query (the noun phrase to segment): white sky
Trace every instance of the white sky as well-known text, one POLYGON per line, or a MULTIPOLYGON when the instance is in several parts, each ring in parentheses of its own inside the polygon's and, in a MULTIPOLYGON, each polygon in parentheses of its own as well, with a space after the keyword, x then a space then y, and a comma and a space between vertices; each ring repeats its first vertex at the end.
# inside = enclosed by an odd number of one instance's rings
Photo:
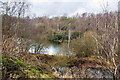
MULTIPOLYGON (((117 11, 118 9, 118 1, 120 1, 120 0, 25 0, 31 3, 32 4, 32 8, 31 6, 30 11, 31 11, 29 15, 32 14, 31 16, 37 17, 40 16, 50 16, 48 17, 56 16, 60 16, 66 14, 68 16, 72 16, 78 13, 79 14, 81 14, 85 12, 90 13, 98 13, 102 12, 102 7, 100 7, 104 5, 102 4, 106 4, 108 1, 108 10, 111 11, 117 11)), ((14 1, 18 1, 20 0, 16 0, 14 1)), ((3 0, 6 1, 8 0, 3 0)), ((10 0, 13 1, 15 0, 10 0)))
POLYGON ((32 5, 31 12, 35 14, 34 16, 51 16, 49 17, 54 16, 60 16, 65 14, 69 16, 72 16, 78 13, 79 14, 81 14, 85 12, 90 13, 97 13, 102 12, 102 7, 100 7, 104 5, 102 4, 106 4, 108 1, 108 10, 111 11, 116 11, 118 10, 117 5, 118 7, 118 1, 120 0, 27 0, 31 2, 33 6, 32 5))

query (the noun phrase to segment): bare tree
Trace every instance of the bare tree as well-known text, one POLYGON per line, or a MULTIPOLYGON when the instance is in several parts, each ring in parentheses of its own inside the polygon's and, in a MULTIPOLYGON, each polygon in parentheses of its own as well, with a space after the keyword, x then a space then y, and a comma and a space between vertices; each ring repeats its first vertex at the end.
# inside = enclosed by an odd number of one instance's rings
MULTIPOLYGON (((100 52, 98 52, 102 54, 102 55, 105 54, 106 56, 107 57, 102 56, 107 59, 108 62, 112 64, 113 65, 108 67, 108 68, 111 72, 112 74, 113 72, 113 78, 116 78, 118 74, 118 67, 120 67, 120 66, 117 60, 118 60, 119 56, 118 55, 118 32, 117 17, 117 13, 114 14, 114 17, 113 15, 109 13, 107 9, 108 9, 107 6, 108 8, 108 3, 107 5, 103 5, 105 6, 101 9, 103 9, 104 16, 103 20, 104 18, 104 27, 101 29, 104 30, 101 36, 101 42, 100 44, 94 36, 92 37, 95 38, 96 42, 100 45, 98 46, 102 48, 102 53, 100 52)), ((97 27, 100 29, 101 26, 99 24, 98 22, 97 27)))
MULTIPOLYGON (((14 2, 10 2, 9 0, 8 2, 2 2, 2 1, 0 2, 0 8, 1 8, 1 15, 3 15, 3 23, 2 23, 2 26, 4 30, 3 30, 3 45, 4 47, 3 47, 4 48, 3 51, 6 51, 6 50, 4 50, 5 48, 11 51, 14 51, 14 49, 16 49, 17 47, 19 47, 19 50, 23 51, 23 45, 24 44, 22 38, 19 38, 19 45, 17 41, 18 41, 18 37, 17 34, 18 34, 20 28, 20 25, 22 25, 25 22, 20 20, 20 16, 22 18, 24 17, 24 15, 27 9, 29 8, 29 4, 27 2, 21 1, 21 2, 16 2, 15 0, 14 2), (7 48, 7 46, 5 47, 6 44, 7 44, 8 41, 10 45, 12 42, 14 42, 13 44, 8 46, 9 48, 7 48), (9 49, 10 47, 9 46, 11 46, 11 48, 12 50, 9 49), (10 39, 11 41, 8 40, 10 39), (7 31, 5 32, 5 31, 7 31), (12 37, 10 38, 10 37, 12 37), (21 22, 20 22, 21 21, 21 22), (12 34, 11 34, 12 33, 12 34), (15 42, 14 41, 15 41, 15 42), (13 45, 13 46, 12 46, 13 45)), ((8 52, 10 54, 10 52, 8 52)), ((20 52, 20 51, 19 52, 20 52)), ((12 53, 12 52, 11 53, 12 53)))

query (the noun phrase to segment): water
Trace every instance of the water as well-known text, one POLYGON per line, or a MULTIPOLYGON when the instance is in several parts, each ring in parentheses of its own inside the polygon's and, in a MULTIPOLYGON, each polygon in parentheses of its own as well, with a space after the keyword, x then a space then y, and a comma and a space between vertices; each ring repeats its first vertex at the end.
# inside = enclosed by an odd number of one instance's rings
MULTIPOLYGON (((68 53, 68 52, 65 51, 65 47, 64 49, 62 45, 61 47, 61 44, 55 43, 48 43, 47 45, 43 46, 43 48, 38 52, 37 53, 45 54, 54 55, 64 55, 68 53)), ((29 50, 30 53, 35 53, 35 50, 36 46, 31 46, 31 48, 29 50)), ((35 43, 34 45, 36 45, 35 43)))
POLYGON ((51 44, 43 50, 42 51, 43 54, 55 55, 59 53, 60 49, 60 45, 55 45, 51 44))

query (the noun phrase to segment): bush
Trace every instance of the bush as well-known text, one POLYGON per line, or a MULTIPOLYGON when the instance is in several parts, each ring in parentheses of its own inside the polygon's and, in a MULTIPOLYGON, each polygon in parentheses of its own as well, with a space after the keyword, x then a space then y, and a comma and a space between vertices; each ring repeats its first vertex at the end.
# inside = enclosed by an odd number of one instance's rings
POLYGON ((83 33, 84 32, 78 31, 73 31, 71 37, 71 39, 76 39, 77 37, 81 37, 83 33))
POLYGON ((53 39, 54 41, 54 34, 55 34, 57 33, 53 31, 49 31, 51 32, 48 32, 48 40, 52 41, 53 39))
POLYGON ((57 33, 53 31, 49 32, 48 36, 48 40, 52 41, 57 40, 62 40, 63 38, 63 34, 61 33, 57 33))
POLYGON ((54 35, 54 40, 62 40, 62 33, 58 33, 54 35))
POLYGON ((71 46, 73 53, 75 53, 77 57, 83 56, 81 57, 86 56, 90 56, 96 53, 97 53, 97 49, 98 51, 97 46, 96 40, 91 36, 94 35, 97 39, 98 37, 98 35, 92 32, 86 32, 82 38, 78 38, 74 40, 71 42, 71 46))

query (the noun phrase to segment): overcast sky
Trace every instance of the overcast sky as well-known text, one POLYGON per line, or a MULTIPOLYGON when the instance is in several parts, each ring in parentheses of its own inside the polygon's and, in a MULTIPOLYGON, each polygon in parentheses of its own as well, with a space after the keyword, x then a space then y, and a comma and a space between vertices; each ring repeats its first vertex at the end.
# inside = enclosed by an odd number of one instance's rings
POLYGON ((72 16, 78 13, 79 14, 86 13, 84 12, 91 13, 97 13, 102 12, 102 8, 104 4, 105 6, 108 1, 108 10, 111 11, 117 11, 118 1, 120 0, 29 0, 27 1, 31 2, 32 6, 30 10, 32 14, 36 14, 32 16, 34 16, 38 17, 39 16, 50 16, 48 17, 57 16, 61 16, 66 14, 68 16, 72 16))

